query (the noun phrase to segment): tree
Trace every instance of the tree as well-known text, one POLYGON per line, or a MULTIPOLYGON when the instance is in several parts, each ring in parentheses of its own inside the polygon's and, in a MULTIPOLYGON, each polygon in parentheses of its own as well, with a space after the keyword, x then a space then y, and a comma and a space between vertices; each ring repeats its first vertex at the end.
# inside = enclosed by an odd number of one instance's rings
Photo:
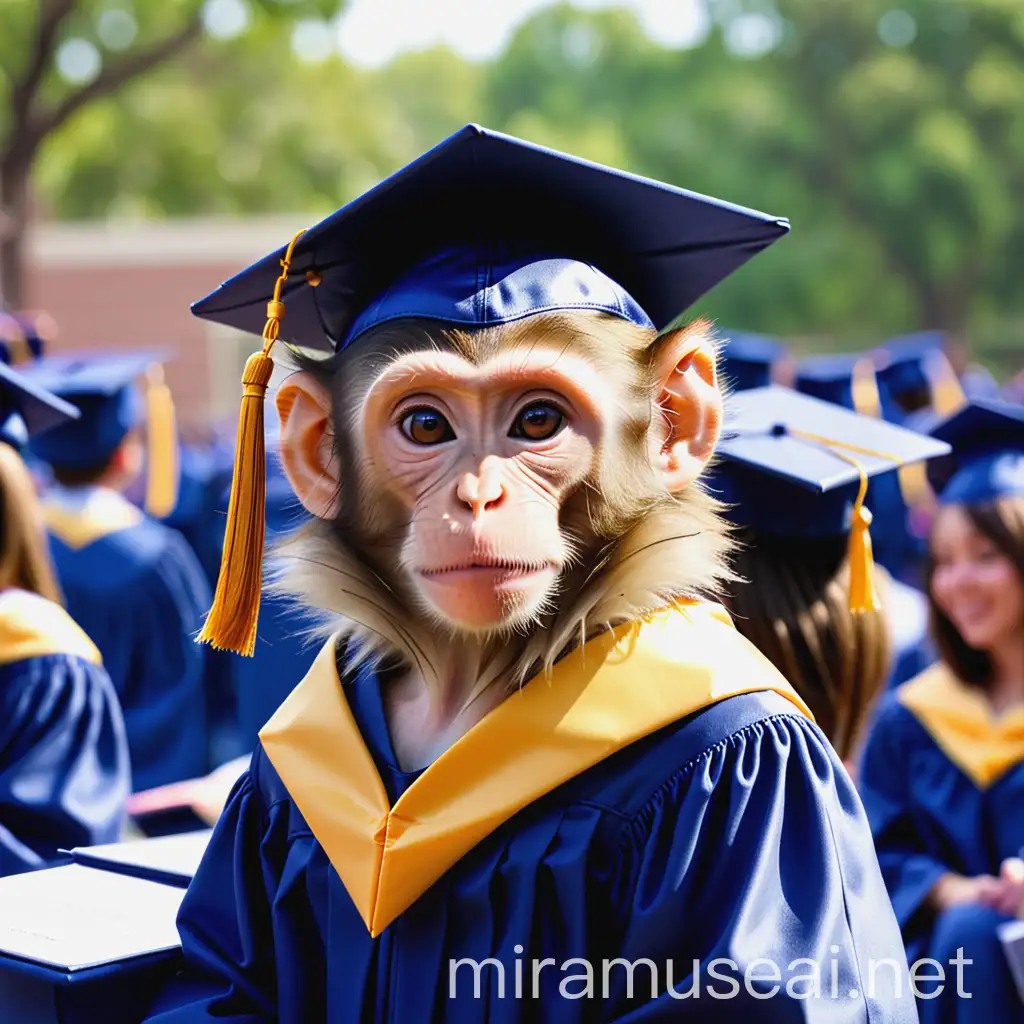
MULTIPOLYGON (((211 28, 210 14, 245 19, 247 11, 241 0, 206 3, 201 0, 177 0, 113 5, 105 0, 9 0, 4 6, 4 29, 0 36, 0 294, 8 305, 18 307, 23 297, 22 250, 29 213, 29 181, 38 156, 47 140, 79 112, 189 49, 211 28)), ((289 3, 261 0, 258 11, 264 18, 279 19, 336 13, 339 0, 301 0, 289 3)), ((222 34, 224 28, 213 23, 214 34, 222 34)))

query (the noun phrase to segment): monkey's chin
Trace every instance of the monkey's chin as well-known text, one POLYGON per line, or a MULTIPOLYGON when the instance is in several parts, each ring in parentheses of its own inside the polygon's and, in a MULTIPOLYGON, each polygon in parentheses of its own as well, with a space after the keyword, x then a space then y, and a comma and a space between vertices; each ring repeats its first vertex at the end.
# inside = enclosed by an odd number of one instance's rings
POLYGON ((419 583, 422 596, 434 611, 456 628, 474 632, 483 632, 512 627, 530 619, 544 604, 558 575, 557 567, 551 565, 527 571, 490 567, 478 567, 419 575, 419 583))

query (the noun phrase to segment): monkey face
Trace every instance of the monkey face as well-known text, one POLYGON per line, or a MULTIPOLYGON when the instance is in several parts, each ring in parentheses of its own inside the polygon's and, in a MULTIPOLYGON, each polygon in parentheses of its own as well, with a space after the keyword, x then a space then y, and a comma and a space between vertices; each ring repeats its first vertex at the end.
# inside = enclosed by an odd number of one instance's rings
POLYGON ((402 574, 424 608, 459 630, 475 632, 522 626, 546 609, 573 549, 560 524, 560 512, 569 494, 580 488, 590 475, 603 434, 612 426, 614 397, 591 363, 571 353, 539 348, 527 351, 506 351, 477 366, 450 351, 416 352, 397 359, 371 386, 362 409, 363 431, 374 478, 388 488, 408 517, 400 561, 402 574))

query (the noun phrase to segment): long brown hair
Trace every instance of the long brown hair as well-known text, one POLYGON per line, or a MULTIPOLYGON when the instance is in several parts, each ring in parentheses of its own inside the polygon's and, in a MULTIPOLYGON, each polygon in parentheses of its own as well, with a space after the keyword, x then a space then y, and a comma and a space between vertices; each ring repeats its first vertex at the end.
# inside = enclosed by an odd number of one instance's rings
POLYGON ((6 444, 0 443, 0 584, 0 590, 14 587, 35 593, 57 603, 62 603, 62 597, 50 558, 41 508, 32 478, 24 462, 15 450, 6 444))
MULTIPOLYGON (((940 609, 932 597, 932 578, 937 565, 930 551, 926 575, 932 634, 942 659, 954 672, 961 681, 969 685, 987 689, 993 678, 993 666, 990 656, 984 651, 970 646, 940 609)), ((1024 583, 1024 497, 1006 497, 989 503, 961 506, 975 529, 994 544, 998 550, 1012 562, 1020 578, 1024 583)))
MULTIPOLYGON (((790 539, 759 534, 748 527, 739 534, 740 546, 733 565, 738 575, 748 582, 731 583, 727 602, 738 630, 778 668, 808 705, 823 731, 843 758, 852 756, 869 706, 885 681, 891 666, 891 637, 883 612, 850 613, 848 602, 847 538, 790 539)), ((884 589, 884 571, 875 566, 884 589)))

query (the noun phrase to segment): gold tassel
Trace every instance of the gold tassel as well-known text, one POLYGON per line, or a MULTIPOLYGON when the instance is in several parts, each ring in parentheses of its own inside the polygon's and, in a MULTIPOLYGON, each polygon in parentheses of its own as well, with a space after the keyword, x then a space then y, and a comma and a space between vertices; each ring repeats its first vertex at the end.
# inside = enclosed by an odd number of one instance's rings
POLYGON ((870 528, 872 514, 863 504, 868 485, 868 477, 862 466, 857 465, 861 478, 859 493, 853 508, 848 547, 849 597, 849 610, 854 614, 880 610, 881 606, 878 599, 874 581, 874 564, 870 528))
POLYGON ((853 367, 851 384, 854 409, 858 414, 875 418, 879 418, 881 414, 881 403, 874 366, 870 358, 863 358, 856 361, 853 367))
POLYGON ((162 519, 170 515, 176 506, 178 494, 178 444, 174 403, 170 390, 164 382, 163 367, 154 364, 147 373, 148 386, 146 391, 148 448, 147 469, 146 511, 155 518, 162 519))
POLYGON ((292 240, 281 262, 282 272, 276 281, 272 300, 268 303, 263 349, 248 358, 242 380, 243 388, 232 483, 220 571, 213 603, 198 641, 246 656, 253 656, 261 596, 265 529, 266 472, 264 426, 264 400, 274 367, 270 352, 277 338, 285 307, 280 296, 288 275, 294 247, 304 231, 300 231, 292 240))
POLYGON ((926 363, 926 375, 929 379, 932 407, 937 416, 944 418, 959 410, 967 401, 961 384, 952 366, 943 352, 936 352, 931 360, 926 363))

